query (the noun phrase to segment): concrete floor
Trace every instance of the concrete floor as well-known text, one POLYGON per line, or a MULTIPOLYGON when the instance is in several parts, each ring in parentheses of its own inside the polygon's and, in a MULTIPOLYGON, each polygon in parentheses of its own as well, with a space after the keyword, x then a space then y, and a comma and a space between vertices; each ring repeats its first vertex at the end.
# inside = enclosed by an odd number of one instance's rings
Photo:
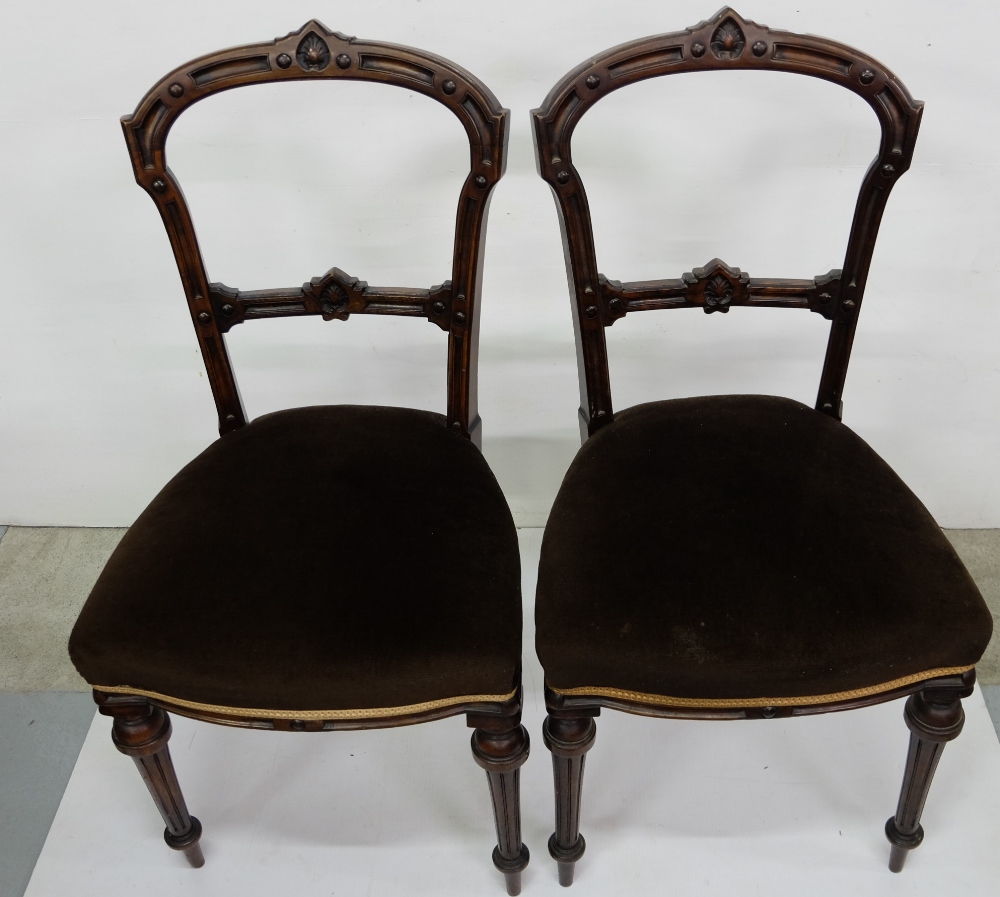
MULTIPOLYGON (((0 896, 22 896, 95 711, 86 684, 69 661, 65 647, 71 627, 96 578, 125 531, 118 529, 0 527, 0 808, 0 896)), ((1000 530, 945 530, 982 591, 994 615, 996 633, 1000 631, 1000 530)), ((978 667, 979 681, 1000 738, 1000 638, 996 634, 978 667)))

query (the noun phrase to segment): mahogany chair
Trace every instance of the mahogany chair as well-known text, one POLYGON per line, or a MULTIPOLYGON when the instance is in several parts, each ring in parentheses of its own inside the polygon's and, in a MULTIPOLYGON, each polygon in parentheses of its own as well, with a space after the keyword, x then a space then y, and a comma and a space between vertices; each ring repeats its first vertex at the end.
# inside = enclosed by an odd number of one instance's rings
POLYGON ((168 233, 215 399, 221 436, 164 487, 124 537, 92 591, 71 635, 70 653, 103 714, 113 717, 114 744, 134 759, 166 824, 165 841, 199 867, 201 824, 188 812, 168 754, 169 712, 225 725, 299 732, 400 726, 466 714, 475 761, 487 771, 499 841, 492 857, 515 895, 529 856, 520 834, 519 769, 529 754, 529 737, 521 725, 519 556, 513 520, 499 486, 480 452, 476 392, 478 320, 484 229, 491 191, 504 172, 508 113, 480 80, 444 58, 409 48, 354 39, 312 21, 287 37, 204 56, 161 79, 122 123, 138 184, 154 199, 168 233), (460 120, 468 136, 472 161, 459 198, 451 279, 429 289, 374 287, 335 268, 299 287, 245 291, 209 281, 183 193, 166 163, 165 140, 177 117, 190 105, 224 90, 256 84, 317 79, 373 81, 420 93, 442 103, 460 120), (396 407, 335 405, 294 408, 247 421, 223 336, 243 321, 304 314, 345 321, 353 314, 392 314, 424 319, 447 333, 447 415, 396 407))
POLYGON ((645 38, 603 52, 574 69, 556 85, 533 115, 538 170, 553 190, 562 225, 578 351, 584 442, 563 481, 547 525, 542 546, 536 603, 537 651, 546 675, 545 743, 553 754, 557 827, 548 845, 565 886, 586 846, 579 827, 583 767, 601 707, 665 718, 717 719, 781 718, 854 708, 909 696, 904 709, 911 742, 898 809, 884 829, 891 844, 890 869, 897 872, 924 835, 918 821, 942 747, 962 730, 961 698, 972 693, 976 664, 991 638, 992 618, 976 586, 927 510, 883 460, 841 421, 842 389, 878 227, 891 188, 909 166, 922 109, 893 74, 873 58, 831 40, 771 30, 724 9, 710 20, 682 32, 645 38), (716 259, 676 279, 620 283, 599 274, 586 192, 572 161, 571 138, 584 113, 608 93, 639 81, 675 73, 726 70, 789 72, 823 79, 855 92, 876 112, 882 130, 881 149, 863 179, 843 267, 811 280, 756 279, 716 259), (604 329, 628 314, 653 309, 700 308, 706 313, 726 313, 734 306, 793 308, 815 312, 830 321, 829 341, 815 408, 774 396, 728 395, 667 400, 613 411, 604 329))

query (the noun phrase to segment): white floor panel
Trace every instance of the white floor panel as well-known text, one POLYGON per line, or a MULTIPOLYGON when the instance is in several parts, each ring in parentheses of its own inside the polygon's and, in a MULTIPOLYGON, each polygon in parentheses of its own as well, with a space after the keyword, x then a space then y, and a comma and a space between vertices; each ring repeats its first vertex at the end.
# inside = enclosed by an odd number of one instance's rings
MULTIPOLYGON (((598 739, 587 759, 582 828, 589 844, 571 893, 579 897, 615 894, 734 895, 983 895, 996 893, 1000 867, 1000 746, 978 689, 966 703, 966 731, 946 748, 924 814, 925 841, 899 876, 888 872, 883 822, 895 809, 908 738, 899 701, 864 710, 801 719, 741 722, 660 721, 606 711, 598 720, 598 739)), ((485 775, 472 761, 468 730, 461 718, 401 729, 350 733, 274 733, 231 729, 175 718, 171 749, 188 804, 204 825, 205 868, 193 870, 162 842, 162 824, 134 766, 110 742, 110 719, 96 717, 27 890, 27 897, 226 895, 341 895, 454 894, 504 897, 502 878, 489 861, 495 837, 485 775)), ((551 766, 541 739, 541 672, 530 648, 530 612, 526 616, 525 720, 535 751, 522 771, 523 829, 533 859, 524 876, 524 895, 564 894, 546 849, 553 816, 551 766)), ((526 604, 530 608, 540 533, 522 530, 526 604)))

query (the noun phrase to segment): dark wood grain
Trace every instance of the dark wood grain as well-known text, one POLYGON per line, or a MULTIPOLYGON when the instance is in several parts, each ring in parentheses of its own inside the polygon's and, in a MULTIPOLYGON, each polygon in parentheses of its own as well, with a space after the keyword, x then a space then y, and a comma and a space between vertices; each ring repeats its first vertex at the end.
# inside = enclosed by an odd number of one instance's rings
POLYGON ((631 311, 659 308, 702 307, 706 312, 724 311, 733 305, 790 307, 814 310, 832 321, 816 408, 839 419, 842 411, 842 393, 874 245, 885 204, 896 180, 909 168, 923 107, 883 64, 851 47, 819 37, 774 30, 746 20, 727 7, 710 19, 684 31, 639 39, 597 54, 559 80, 533 115, 537 169, 553 190, 559 215, 570 285, 577 342, 584 435, 591 434, 614 419, 604 328, 631 311), (882 131, 880 149, 863 179, 842 267, 812 281, 771 279, 750 280, 716 259, 680 279, 621 283, 599 274, 586 190, 572 160, 572 135, 581 118, 596 102, 615 90, 646 79, 682 73, 726 70, 780 71, 827 80, 857 94, 876 112, 882 131), (729 302, 707 302, 713 277, 721 276, 732 290, 729 302))
MULTIPOLYGON (((615 419, 604 330, 632 312, 699 307, 705 314, 725 314, 735 306, 793 308, 815 312, 831 322, 828 343, 815 409, 840 420, 843 388, 867 276, 883 210, 893 185, 910 164, 923 107, 885 66, 853 48, 823 38, 774 30, 746 20, 727 7, 706 21, 684 31, 634 40, 593 56, 559 80, 532 116, 538 172, 553 191, 560 220, 576 338, 581 399, 580 420, 583 441, 615 419), (717 258, 676 278, 622 282, 599 273, 587 195, 580 174, 573 165, 572 136, 583 115, 607 94, 645 79, 681 73, 730 70, 777 71, 823 79, 853 91, 874 110, 881 128, 881 146, 863 179, 842 267, 811 279, 757 279, 717 258)), ((594 718, 605 708, 657 718, 730 720, 785 718, 865 707, 909 695, 905 717, 913 735, 898 812, 885 826, 892 848, 890 868, 900 870, 907 851, 921 842, 920 815, 942 746, 961 731, 961 698, 971 693, 975 670, 959 675, 939 676, 870 694, 785 701, 776 699, 774 706, 743 706, 741 701, 700 706, 651 696, 611 697, 595 693, 562 694, 546 687, 545 743, 552 753, 556 804, 556 829, 548 845, 564 886, 572 883, 575 863, 585 848, 579 831, 584 759, 594 740, 594 718)), ((612 553, 607 564, 626 563, 612 553)))
POLYGON ((526 730, 520 723, 520 715, 503 720, 470 714, 467 722, 475 728, 472 738, 472 751, 475 760, 487 773, 498 839, 498 843, 493 853, 494 866, 504 874, 508 896, 515 897, 521 892, 521 873, 528 863, 531 855, 522 840, 520 814, 520 768, 528 758, 531 744, 526 730))
MULTIPOLYGON (((137 182, 156 203, 169 237, 218 410, 219 431, 223 436, 247 424, 224 336, 234 326, 256 319, 308 315, 344 322, 355 314, 383 314, 423 318, 448 333, 447 424, 480 446, 476 372, 484 232, 490 196, 505 167, 508 113, 484 84, 453 62, 420 50, 358 39, 331 31, 314 19, 286 37, 205 55, 172 71, 155 85, 122 124, 137 182), (452 266, 438 286, 424 287, 374 287, 336 267, 289 288, 242 289, 210 281, 182 189, 167 163, 166 140, 175 121, 189 106, 221 91, 266 83, 314 79, 375 81, 426 95, 447 107, 462 122, 470 144, 470 168, 458 199, 452 266)), ((222 725, 293 732, 308 732, 399 727, 464 714, 474 731, 474 759, 488 771, 499 840, 493 861, 506 877, 509 893, 516 894, 529 855, 521 840, 518 769, 528 757, 528 737, 520 722, 522 694, 519 685, 508 699, 430 702, 419 709, 338 711, 325 720, 316 712, 287 713, 190 704, 183 699, 93 691, 101 712, 114 718, 113 735, 117 748, 133 757, 167 826, 166 841, 197 866, 202 864, 200 822, 188 813, 166 746, 170 733, 169 712, 222 725)), ((398 143, 404 152, 410 135, 399 127, 398 143)))
POLYGON ((202 828, 198 819, 189 813, 175 773, 168 746, 172 729, 168 715, 161 709, 150 704, 141 698, 114 695, 98 703, 100 713, 113 717, 113 741, 120 752, 132 757, 165 824, 164 838, 168 846, 182 852, 192 867, 199 868, 205 864, 200 842, 202 828))
POLYGON ((885 830, 890 846, 889 870, 897 873, 902 871, 908 852, 921 844, 924 834, 920 821, 932 780, 945 745, 961 733, 965 718, 960 699, 971 694, 971 688, 926 687, 908 699, 904 709, 904 719, 911 733, 907 759, 896 815, 887 820, 885 830))
MULTIPOLYGON (((133 114, 121 119, 137 183, 146 190, 159 209, 171 243, 218 410, 220 434, 242 427, 247 419, 223 336, 231 327, 250 319, 317 314, 328 320, 346 320, 350 314, 391 314, 426 318, 449 333, 447 405, 448 423, 480 445, 477 390, 478 332, 485 225, 492 190, 505 171, 508 113, 485 85, 466 70, 441 57, 411 48, 362 40, 329 30, 315 19, 285 37, 206 55, 174 70, 150 89, 133 114), (243 290, 210 282, 186 201, 177 179, 167 165, 166 139, 176 119, 191 105, 221 91, 262 83, 314 79, 375 81, 422 93, 447 107, 462 123, 470 144, 470 168, 458 200, 452 270, 439 286, 427 288, 374 288, 334 268, 298 287, 260 290, 243 290)), ((407 134, 399 133, 400 146, 406 144, 407 134)))
POLYGON ((586 752, 590 750, 596 737, 596 725, 592 715, 570 718, 549 714, 543 724, 543 738, 552 755, 555 802, 555 830, 548 843, 549 853, 558 865, 560 886, 567 887, 573 883, 575 864, 585 853, 586 843, 579 831, 583 780, 586 752))

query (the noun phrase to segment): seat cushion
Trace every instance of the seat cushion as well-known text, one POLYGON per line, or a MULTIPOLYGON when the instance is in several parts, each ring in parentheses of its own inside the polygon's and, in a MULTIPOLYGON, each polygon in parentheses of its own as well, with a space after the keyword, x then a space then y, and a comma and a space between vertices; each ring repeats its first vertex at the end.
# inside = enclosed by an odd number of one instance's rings
POLYGON ((294 711, 400 707, 468 695, 509 695, 519 677, 521 625, 519 556, 515 528, 501 490, 481 453, 436 413, 388 407, 334 406, 300 408, 267 415, 213 443, 165 486, 123 538, 92 591, 70 638, 70 654, 80 673, 94 686, 128 687, 207 705, 294 711))
POLYGON ((536 601, 537 649, 549 684, 558 691, 597 689, 676 697, 695 704, 780 698, 812 698, 811 704, 857 690, 885 690, 900 679, 977 663, 991 638, 992 618, 972 579, 928 511, 884 461, 847 426, 798 402, 770 396, 716 396, 658 402, 625 409, 584 444, 563 481, 544 534, 536 601))

